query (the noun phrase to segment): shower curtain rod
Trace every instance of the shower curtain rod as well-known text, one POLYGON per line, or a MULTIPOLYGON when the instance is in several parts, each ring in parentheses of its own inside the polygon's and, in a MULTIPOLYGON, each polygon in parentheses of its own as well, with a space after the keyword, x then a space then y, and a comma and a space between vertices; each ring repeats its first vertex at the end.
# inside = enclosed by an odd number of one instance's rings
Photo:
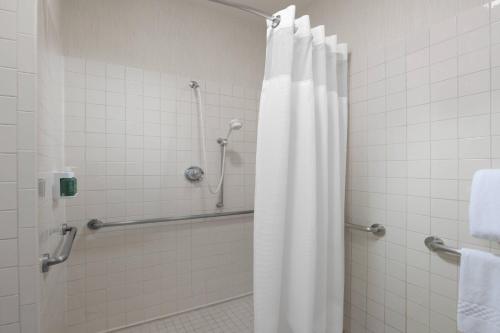
POLYGON ((267 14, 259 10, 252 7, 237 3, 225 0, 208 0, 208 1, 224 5, 238 9, 249 13, 263 17, 272 22, 272 27, 275 28, 280 25, 281 18, 279 15, 275 16, 267 14))

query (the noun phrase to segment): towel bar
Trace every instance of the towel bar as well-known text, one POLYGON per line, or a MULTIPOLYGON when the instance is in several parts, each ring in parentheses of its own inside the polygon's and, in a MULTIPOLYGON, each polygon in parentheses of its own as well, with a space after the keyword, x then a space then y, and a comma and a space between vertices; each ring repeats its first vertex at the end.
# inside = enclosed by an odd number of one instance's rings
POLYGON ((461 255, 460 250, 446 246, 443 240, 440 238, 436 236, 430 236, 426 238, 424 242, 426 247, 430 250, 436 252, 443 252, 454 255, 459 256, 461 255))

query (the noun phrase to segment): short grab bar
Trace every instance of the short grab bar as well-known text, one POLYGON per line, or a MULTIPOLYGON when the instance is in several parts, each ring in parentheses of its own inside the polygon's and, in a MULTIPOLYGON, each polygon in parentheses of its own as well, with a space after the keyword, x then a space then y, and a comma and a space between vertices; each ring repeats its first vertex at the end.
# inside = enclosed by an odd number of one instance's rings
POLYGON ((458 256, 462 255, 461 254, 460 250, 446 246, 444 242, 441 238, 434 236, 430 236, 425 239, 424 243, 427 248, 432 251, 437 252, 443 252, 454 255, 458 256))
POLYGON ((346 223, 345 222, 345 227, 348 228, 362 231, 369 232, 375 235, 379 236, 383 236, 385 233, 385 228, 383 225, 379 224, 373 224, 369 226, 364 226, 356 224, 346 223))
POLYGON ((52 256, 48 253, 43 254, 41 261, 41 268, 44 273, 48 272, 51 266, 59 264, 66 261, 70 255, 73 243, 77 233, 77 227, 70 227, 66 224, 63 224, 62 227, 63 243, 60 250, 58 255, 52 256))

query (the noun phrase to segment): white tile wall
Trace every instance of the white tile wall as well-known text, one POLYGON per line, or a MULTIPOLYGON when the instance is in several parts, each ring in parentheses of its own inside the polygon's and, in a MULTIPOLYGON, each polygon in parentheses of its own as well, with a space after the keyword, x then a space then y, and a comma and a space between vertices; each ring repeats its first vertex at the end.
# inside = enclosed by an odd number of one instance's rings
MULTIPOLYGON (((156 225, 91 232, 84 226, 91 218, 98 218, 106 222, 214 212, 218 196, 209 193, 205 182, 198 184, 187 183, 183 175, 184 169, 192 165, 200 165, 200 148, 199 125, 194 96, 188 84, 192 78, 75 58, 66 58, 65 91, 65 121, 66 165, 74 166, 79 180, 80 193, 77 198, 67 201, 67 222, 78 225, 81 232, 69 263, 68 277, 67 324, 73 332, 91 332, 122 326, 226 298, 250 291, 252 287, 252 218, 233 218, 199 224, 175 225, 156 225)), ((234 132, 230 142, 226 168, 225 207, 227 211, 253 208, 253 195, 257 110, 257 89, 202 81, 205 112, 210 182, 214 184, 220 156, 216 138, 226 134, 228 121, 233 118, 240 118, 245 125, 242 130, 234 132)))
POLYGON ((498 24, 500 7, 494 2, 480 0, 418 1, 379 1, 372 4, 364 0, 348 2, 318 0, 306 10, 317 24, 326 24, 328 33, 335 33, 351 46, 351 87, 348 195, 348 218, 359 224, 385 223, 388 233, 381 240, 357 233, 350 233, 347 238, 346 313, 345 327, 351 332, 456 332, 457 266, 456 260, 447 261, 427 251, 422 240, 431 233, 440 236, 451 246, 473 247, 498 252, 498 245, 472 238, 468 234, 467 212, 470 182, 475 169, 498 167, 497 112, 498 100, 498 24), (385 95, 375 98, 369 91, 385 84, 385 95), (386 74, 373 78, 373 71, 380 72, 383 66, 386 74), (382 14, 373 15, 379 7, 382 14))
POLYGON ((321 1, 311 6, 310 11, 317 15, 319 11, 325 12, 325 6, 332 6, 328 14, 315 16, 318 23, 333 22, 330 30, 351 45, 351 89, 347 219, 360 224, 383 223, 388 228, 385 237, 378 238, 351 231, 347 237, 346 314, 345 327, 350 332, 382 332, 435 333, 456 332, 456 314, 458 263, 454 258, 446 260, 427 250, 422 242, 427 235, 440 235, 452 247, 469 247, 498 252, 499 245, 473 238, 468 233, 467 212, 471 179, 475 169, 498 167, 497 112, 498 100, 497 96, 498 50, 496 36, 499 6, 490 7, 489 1, 434 1, 444 8, 427 8, 421 12, 410 10, 413 1, 405 2, 404 9, 397 13, 387 6, 391 1, 378 2, 378 6, 385 4, 383 15, 369 22, 363 22, 372 13, 360 7, 349 12, 355 4, 327 3, 321 1), (401 25, 402 36, 393 36, 389 29, 399 23, 402 17, 409 25, 401 25), (385 85, 385 91, 380 92, 375 89, 385 85), (384 29, 380 36, 373 33, 384 29), (358 34, 352 31, 357 28, 362 31, 358 34))
POLYGON ((239 13, 220 6, 179 0, 171 0, 167 2, 158 2, 154 0, 143 0, 140 7, 132 2, 125 4, 120 0, 68 0, 63 8, 64 42, 65 54, 77 57, 84 57, 142 68, 154 69, 177 74, 196 73, 198 77, 220 82, 237 83, 242 86, 260 84, 264 68, 265 40, 266 26, 260 18, 239 13), (185 21, 189 16, 189 24, 185 21))
MULTIPOLYGON (((18 60, 18 64, 24 68, 34 68, 36 63, 39 69, 36 83, 32 82, 35 78, 31 76, 25 76, 20 84, 24 86, 23 90, 28 91, 37 83, 39 100, 35 101, 27 97, 22 99, 22 109, 30 109, 37 102, 36 132, 37 140, 37 177, 45 181, 45 193, 39 196, 36 190, 25 191, 19 203, 20 211, 20 224, 29 226, 33 217, 26 213, 24 207, 31 207, 36 203, 38 207, 37 242, 32 242, 40 256, 45 253, 54 253, 60 245, 61 240, 60 229, 65 220, 65 206, 63 201, 52 201, 53 172, 63 170, 64 165, 64 58, 61 52, 61 27, 58 20, 58 12, 63 4, 59 1, 38 1, 38 47, 36 59, 24 56, 27 51, 34 48, 34 39, 24 38, 18 41, 18 49, 23 50, 23 55, 18 60)), ((60 287, 66 284, 66 264, 51 267, 49 273, 41 274, 38 265, 32 269, 26 269, 25 275, 36 278, 21 278, 20 283, 28 292, 21 294, 21 299, 27 301, 35 297, 39 297, 39 308, 29 307, 24 317, 37 332, 46 332, 63 333, 68 332, 65 319, 66 289, 60 287), (39 323, 32 321, 40 316, 39 323)), ((26 30, 32 29, 32 18, 26 15, 19 24, 26 30)), ((26 124, 34 120, 26 117, 21 120, 26 124)), ((35 235, 28 234, 24 237, 31 237, 35 235)), ((29 6, 26 2, 21 6, 29 6)))
POLYGON ((35 58, 35 50, 20 47, 17 41, 29 38, 34 41, 35 30, 26 31, 20 23, 22 18, 35 15, 34 6, 35 1, 29 0, 22 1, 23 5, 15 0, 0 1, 0 160, 2 166, 0 174, 0 252, 5 254, 0 261, 0 332, 37 332, 38 315, 32 313, 37 306, 37 300, 34 292, 32 283, 23 283, 37 279, 32 270, 36 264, 37 255, 35 221, 35 202, 28 206, 24 200, 26 191, 34 190, 35 176, 33 171, 35 167, 34 155, 36 140, 35 135, 35 107, 36 93, 34 84, 35 68, 20 67, 18 54, 22 53, 24 58, 35 58), (31 225, 26 223, 31 216, 31 225))

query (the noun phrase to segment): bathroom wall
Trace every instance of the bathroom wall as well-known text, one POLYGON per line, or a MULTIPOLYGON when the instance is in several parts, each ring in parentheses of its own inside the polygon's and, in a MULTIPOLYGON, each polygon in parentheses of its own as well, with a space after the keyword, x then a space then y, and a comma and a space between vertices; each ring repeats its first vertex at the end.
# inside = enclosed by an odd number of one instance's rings
POLYGON ((36 138, 35 134, 36 86, 35 46, 36 40, 36 1, 30 0, 11 1, 0 1, 0 166, 0 260, 0 332, 36 332, 38 327, 38 300, 37 289, 38 255, 36 229, 36 176, 35 162, 36 138))
POLYGON ((229 120, 239 117, 244 123, 242 130, 234 132, 229 145, 225 187, 225 212, 253 208, 255 149, 259 85, 263 69, 265 26, 263 21, 234 11, 196 1, 64 1, 65 58, 65 165, 74 167, 79 182, 80 196, 66 201, 66 220, 79 228, 79 235, 68 264, 66 317, 69 332, 95 332, 127 325, 252 292, 252 243, 253 229, 251 216, 206 220, 201 223, 161 224, 89 231, 85 224, 95 217, 107 222, 196 214, 219 211, 215 206, 218 197, 209 193, 206 182, 215 183, 219 165, 219 148, 215 139, 226 134, 229 120), (205 105, 209 172, 201 184, 191 184, 184 179, 183 172, 187 167, 201 164, 199 124, 194 95, 187 83, 194 78, 201 83, 205 105))
POLYGON ((266 26, 262 18, 230 8, 206 1, 192 0, 171 0, 167 1, 151 0, 136 1, 132 0, 69 0, 64 2, 65 34, 66 55, 112 63, 125 64, 129 66, 184 75, 189 74, 220 82, 243 85, 260 83, 263 69, 265 54, 265 32, 266 26))
MULTIPOLYGON (((61 200, 54 200, 52 195, 53 177, 53 172, 64 170, 64 59, 62 51, 61 26, 61 1, 55 0, 44 0, 38 2, 37 18, 38 38, 37 56, 38 66, 37 93, 38 97, 37 112, 37 177, 45 182, 45 189, 38 197, 38 251, 40 257, 45 253, 55 254, 62 240, 61 231, 61 224, 65 223, 65 203, 61 200)), ((40 306, 39 310, 40 322, 39 332, 67 333, 64 314, 66 299, 66 263, 51 267, 49 272, 41 274, 39 266, 32 273, 34 278, 40 278, 40 306)))
MULTIPOLYGON (((68 275, 68 325, 73 330, 97 331, 134 323, 250 292, 252 287, 252 217, 230 218, 198 224, 173 225, 169 224, 90 231, 85 226, 90 219, 97 218, 105 222, 186 215, 218 211, 215 206, 218 196, 209 193, 205 182, 193 185, 184 179, 183 170, 192 165, 200 165, 200 151, 199 124, 192 90, 187 88, 188 78, 169 74, 73 58, 66 58, 66 164, 73 166, 79 180, 80 194, 67 202, 67 221, 78 226, 81 232, 71 257, 68 275)), ((207 139, 210 183, 215 183, 219 154, 216 138, 226 134, 228 120, 239 117, 244 123, 244 128, 232 134, 227 160, 225 190, 225 211, 253 209, 253 195, 257 108, 256 89, 202 82, 206 107, 207 139)))
POLYGON ((350 120, 347 207, 347 221, 364 225, 383 223, 388 228, 385 237, 379 238, 352 231, 347 236, 346 314, 345 325, 348 332, 456 332, 456 311, 458 264, 455 258, 445 259, 427 250, 422 241, 429 235, 441 236, 451 247, 467 247, 499 252, 498 244, 472 238, 468 231, 467 213, 471 178, 476 169, 498 167, 500 153, 498 120, 500 89, 499 73, 500 45, 500 7, 497 2, 457 0, 423 1, 318 1, 306 10, 316 24, 325 24, 329 33, 338 33, 339 39, 350 44, 350 120))

